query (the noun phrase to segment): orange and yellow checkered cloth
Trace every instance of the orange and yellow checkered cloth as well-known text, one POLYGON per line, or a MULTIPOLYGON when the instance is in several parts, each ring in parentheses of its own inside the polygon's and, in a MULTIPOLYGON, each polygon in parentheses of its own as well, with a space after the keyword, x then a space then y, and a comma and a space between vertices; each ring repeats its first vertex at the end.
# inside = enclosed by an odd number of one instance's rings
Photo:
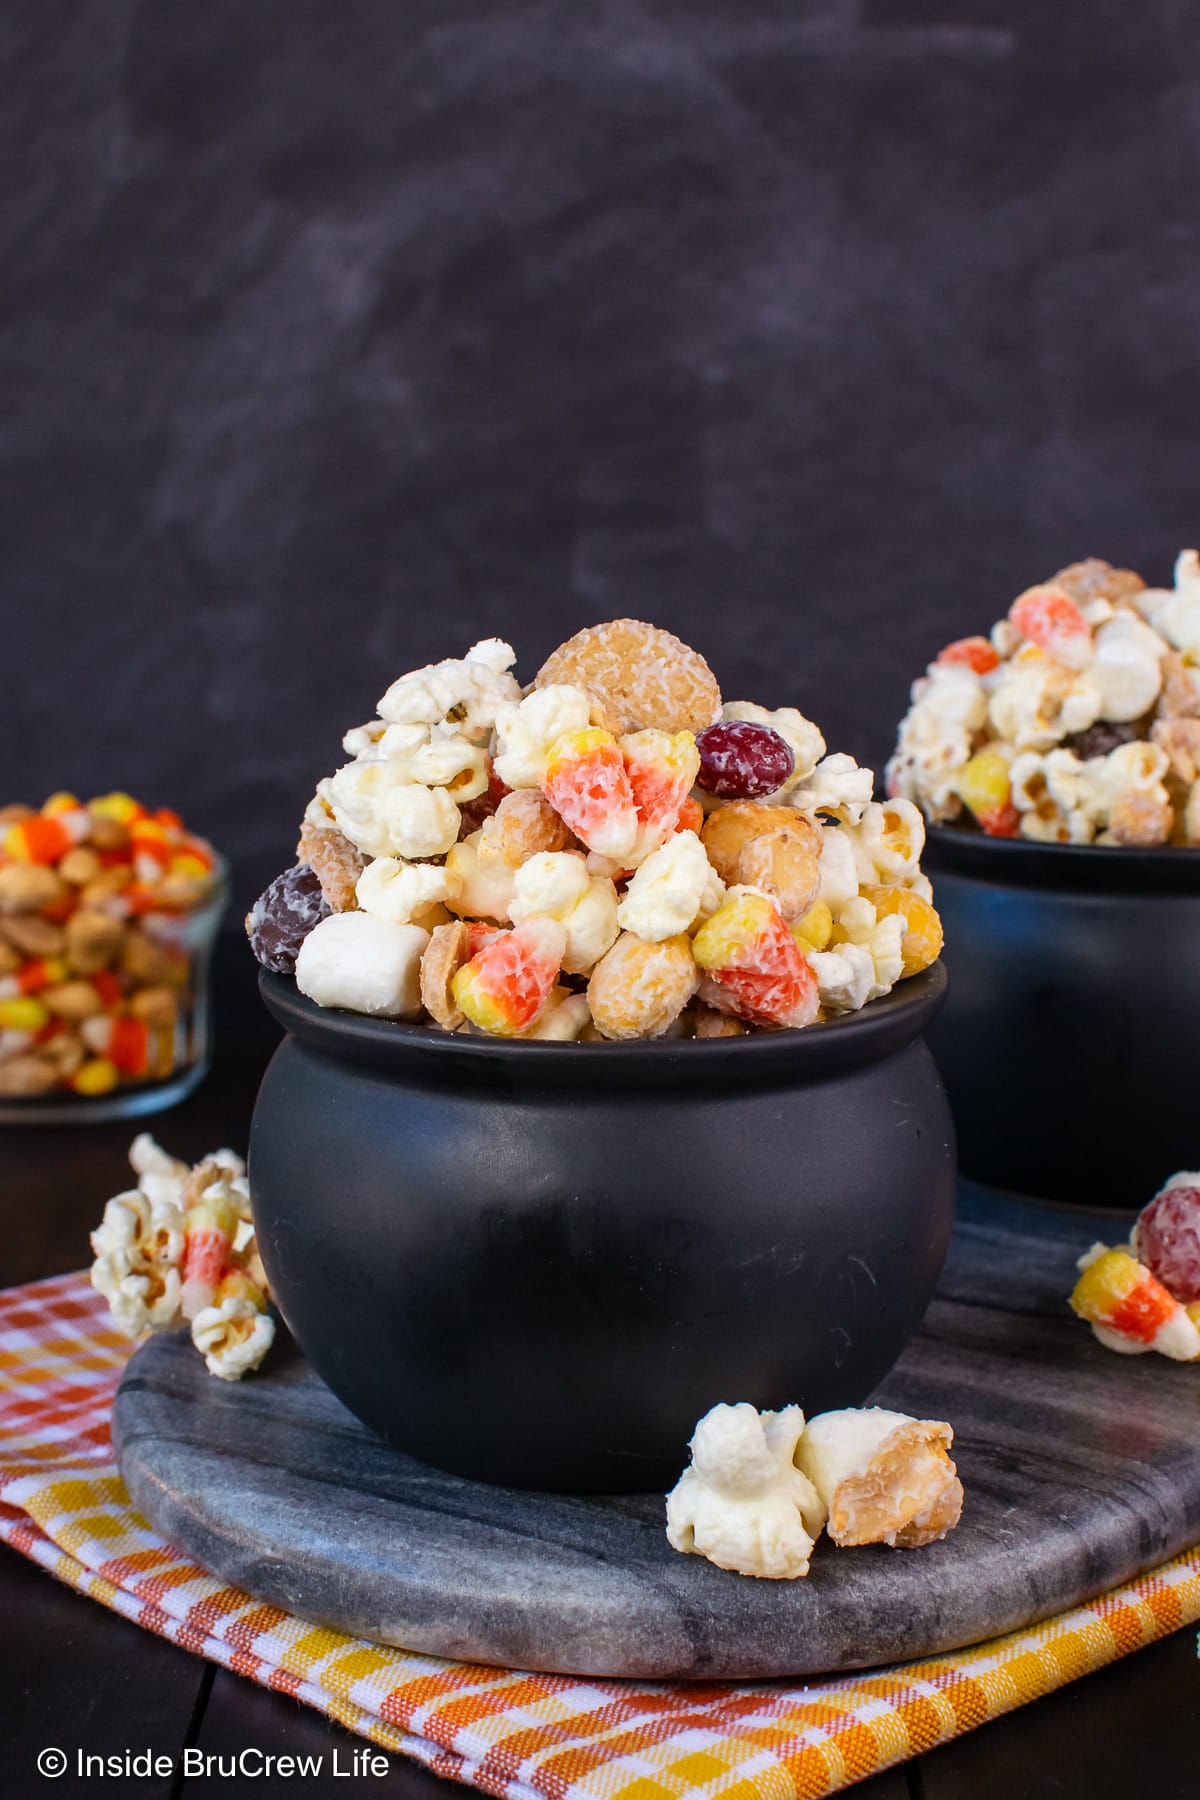
POLYGON ((605 1681, 504 1670, 384 1648, 310 1625, 221 1582, 158 1538, 132 1506, 112 1458, 109 1423, 113 1394, 131 1347, 111 1326, 104 1303, 79 1273, 0 1293, 0 1536, 77 1589, 175 1643, 314 1706, 385 1748, 413 1756, 435 1772, 514 1800, 672 1800, 685 1792, 734 1800, 799 1800, 832 1793, 1052 1690, 1200 1617, 1200 1546, 1107 1596, 1037 1627, 934 1660, 805 1684, 778 1682, 708 1685, 605 1681))

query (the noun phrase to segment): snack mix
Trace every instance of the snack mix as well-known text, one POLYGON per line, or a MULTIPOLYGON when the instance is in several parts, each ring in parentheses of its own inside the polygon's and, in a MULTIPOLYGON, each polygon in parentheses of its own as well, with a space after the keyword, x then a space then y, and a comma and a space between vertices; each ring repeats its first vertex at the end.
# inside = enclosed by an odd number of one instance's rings
POLYGON ((906 797, 872 801, 873 774, 846 755, 828 755, 821 731, 798 711, 723 700, 704 658, 661 628, 623 619, 584 630, 556 650, 524 691, 512 673, 515 652, 499 639, 398 678, 379 701, 379 717, 345 735, 348 762, 319 784, 301 825, 297 864, 269 886, 245 921, 254 955, 320 1005, 503 1037, 572 1040, 734 1036, 758 1029, 795 1028, 858 1009, 937 960, 943 933, 920 862, 925 832, 920 810, 906 797))
POLYGON ((186 831, 178 815, 164 808, 153 813, 125 793, 113 793, 85 802, 58 792, 37 811, 23 804, 0 808, 0 1102, 61 1092, 96 1098, 126 1084, 164 1079, 192 1059, 189 1040, 195 970, 190 917, 214 894, 217 861, 210 845, 186 831))
POLYGON ((1079 1261, 1080 1277, 1069 1300, 1073 1311, 1090 1324, 1099 1343, 1120 1353, 1133 1355, 1153 1351, 1179 1361, 1200 1361, 1200 1171, 1182 1171, 1172 1175, 1136 1220, 1128 1246, 1113 1248, 1097 1241, 1079 1261))
POLYGON ((946 1422, 916 1419, 876 1407, 829 1412, 807 1422, 799 1406, 761 1413, 745 1403, 716 1405, 699 1421, 691 1441, 692 1460, 667 1498, 667 1537, 675 1550, 696 1554, 731 1572, 773 1579, 806 1577, 814 1544, 824 1528, 838 1547, 877 1544, 913 1549, 943 1538, 959 1522, 964 1494, 949 1452, 954 1434, 946 1422))
POLYGON ((1039 842, 1147 847, 1200 844, 1200 555, 1185 549, 1176 561, 1174 589, 1148 589, 1139 575, 1094 558, 1071 566, 1019 596, 988 637, 969 637, 947 645, 916 684, 887 773, 887 793, 919 802, 931 823, 954 822, 1000 837, 1023 837, 1039 842))
POLYGON ((134 1139, 129 1155, 138 1185, 108 1200, 100 1226, 90 1236, 94 1257, 89 1280, 107 1301, 116 1326, 134 1340, 190 1323, 192 1340, 213 1375, 231 1381, 260 1365, 274 1338, 275 1325, 268 1308, 268 1287, 255 1244, 244 1161, 228 1149, 213 1151, 192 1168, 168 1155, 147 1133, 134 1139))

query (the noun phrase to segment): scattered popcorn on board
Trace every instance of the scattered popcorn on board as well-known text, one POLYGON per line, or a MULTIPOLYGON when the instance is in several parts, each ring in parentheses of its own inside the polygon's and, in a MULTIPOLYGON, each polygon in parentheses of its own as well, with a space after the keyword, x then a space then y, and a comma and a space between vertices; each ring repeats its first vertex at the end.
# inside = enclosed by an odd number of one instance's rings
POLYGON ((232 1381, 260 1365, 274 1339, 275 1323, 268 1309, 268 1284, 256 1249, 244 1161, 227 1148, 212 1152, 192 1167, 167 1155, 148 1133, 134 1139, 129 1155, 138 1184, 109 1200, 90 1241, 95 1259, 90 1272, 91 1283, 107 1301, 116 1326, 133 1340, 190 1324, 192 1340, 213 1376, 232 1381))
POLYGON ((552 654, 525 691, 512 673, 515 651, 497 639, 398 678, 379 701, 379 717, 345 734, 348 762, 319 784, 302 822, 297 866, 272 882, 245 922, 253 951, 265 968, 294 975, 299 989, 319 1005, 503 1038, 581 1041, 720 1037, 803 1027, 862 1007, 938 959, 942 932, 920 864, 925 822, 910 798, 873 802, 873 775, 848 756, 828 753, 820 730, 797 710, 723 700, 703 657, 664 630, 622 619, 582 631, 552 654))
POLYGON ((887 793, 919 803, 929 820, 1040 842, 1144 847, 1200 845, 1200 554, 1186 549, 1177 559, 1173 589, 1148 589, 1140 576, 1095 558, 1073 565, 1018 597, 989 636, 961 639, 945 647, 916 683, 887 772, 887 793))
POLYGON ((960 1521, 964 1492, 949 1454, 954 1434, 945 1421, 919 1420, 877 1407, 829 1412, 808 1421, 798 1406, 762 1413, 746 1402, 715 1405, 699 1422, 691 1440, 691 1462, 667 1498, 667 1538, 674 1549, 701 1556, 729 1572, 769 1579, 797 1579, 808 1575, 813 1547, 824 1529, 838 1548, 877 1544, 912 1549, 940 1540, 960 1521))

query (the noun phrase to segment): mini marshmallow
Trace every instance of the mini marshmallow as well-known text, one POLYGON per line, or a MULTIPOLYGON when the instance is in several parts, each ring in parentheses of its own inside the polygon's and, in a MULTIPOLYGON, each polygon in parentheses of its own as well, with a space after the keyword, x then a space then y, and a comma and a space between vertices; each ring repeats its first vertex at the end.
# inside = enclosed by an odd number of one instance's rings
POLYGON ((1099 689, 1102 701, 1098 716, 1108 721, 1128 722, 1139 718, 1153 706, 1161 690, 1163 643, 1157 632, 1131 613, 1121 613, 1100 627, 1096 634, 1094 658, 1088 672, 1089 680, 1099 689))
POLYGON ((297 957, 295 975, 298 989, 319 1005, 396 1018, 414 1016, 421 1010, 420 963, 430 933, 413 924, 398 924, 362 911, 335 914, 321 921, 305 938, 297 957))

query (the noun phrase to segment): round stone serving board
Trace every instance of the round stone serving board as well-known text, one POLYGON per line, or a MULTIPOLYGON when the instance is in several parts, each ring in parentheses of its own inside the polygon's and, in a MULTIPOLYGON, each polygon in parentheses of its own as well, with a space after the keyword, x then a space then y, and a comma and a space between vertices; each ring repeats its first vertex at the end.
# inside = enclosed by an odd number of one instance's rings
POLYGON ((823 1538, 807 1579, 786 1583, 741 1578, 667 1546, 662 1497, 564 1497, 475 1485, 416 1463, 379 1442, 338 1403, 283 1336, 258 1374, 233 1385, 213 1379, 182 1333, 150 1340, 132 1359, 115 1403, 114 1426, 121 1469, 135 1502, 161 1533, 223 1579, 306 1619, 373 1640, 445 1656, 562 1673, 653 1678, 761 1678, 829 1672, 934 1654, 1031 1623, 1134 1576, 1200 1539, 1200 1368, 1105 1352, 1066 1308, 1076 1257, 1096 1236, 1122 1241, 1129 1218, 1014 1204, 965 1189, 947 1269, 924 1327, 875 1398, 907 1413, 950 1419, 967 1500, 961 1525, 942 1543, 917 1551, 839 1550, 823 1538))

